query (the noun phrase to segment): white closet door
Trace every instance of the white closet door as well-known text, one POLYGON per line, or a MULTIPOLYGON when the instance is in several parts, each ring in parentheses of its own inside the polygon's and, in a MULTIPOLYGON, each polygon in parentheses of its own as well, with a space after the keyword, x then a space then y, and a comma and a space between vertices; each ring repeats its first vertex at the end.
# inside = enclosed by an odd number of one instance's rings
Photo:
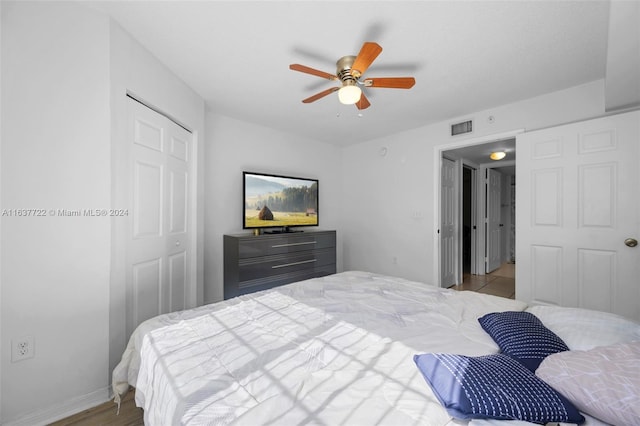
POLYGON ((639 162, 640 112, 627 113, 523 134, 517 137, 518 151, 516 173, 517 188, 516 297, 524 301, 586 308, 617 313, 640 321, 640 247, 632 247, 632 240, 640 239, 640 213, 638 199, 640 188, 639 162))
POLYGON ((501 230, 501 220, 502 174, 495 170, 491 169, 487 169, 486 188, 486 239, 486 251, 485 272, 489 273, 499 268, 501 264, 501 243, 502 239, 501 230))
POLYGON ((455 162, 445 158, 442 159, 441 174, 441 231, 440 235, 441 243, 441 287, 447 287, 457 284, 457 276, 456 272, 457 266, 456 221, 457 208, 456 189, 456 182, 455 175, 456 171, 455 162))
POLYGON ((143 321, 159 314, 187 308, 193 275, 190 246, 193 230, 190 221, 190 187, 192 135, 174 122, 133 100, 129 100, 129 124, 131 168, 131 210, 127 244, 126 276, 127 284, 127 335, 143 321))

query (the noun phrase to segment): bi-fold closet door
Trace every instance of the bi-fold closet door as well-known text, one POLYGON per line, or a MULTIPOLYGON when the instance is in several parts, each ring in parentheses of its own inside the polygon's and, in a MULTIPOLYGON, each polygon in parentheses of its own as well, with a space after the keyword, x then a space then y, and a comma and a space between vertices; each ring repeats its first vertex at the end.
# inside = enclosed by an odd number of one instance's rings
POLYGON ((129 98, 128 103, 128 134, 130 191, 129 195, 130 207, 127 230, 126 247, 127 335, 141 322, 156 315, 183 309, 191 306, 194 292, 193 283, 194 275, 191 249, 194 233, 191 217, 193 206, 191 197, 193 181, 192 162, 193 138, 191 133, 164 116, 129 98))

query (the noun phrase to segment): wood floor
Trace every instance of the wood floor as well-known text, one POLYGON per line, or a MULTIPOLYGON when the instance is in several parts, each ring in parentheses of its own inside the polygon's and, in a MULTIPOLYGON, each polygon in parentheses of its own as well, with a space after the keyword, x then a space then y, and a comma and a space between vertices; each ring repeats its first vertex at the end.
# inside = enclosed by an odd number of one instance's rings
POLYGON ((119 414, 117 414, 117 406, 112 400, 93 408, 88 409, 69 417, 51 424, 50 426, 140 426, 144 426, 143 415, 143 410, 135 406, 134 392, 132 389, 123 399, 119 414))
MULTIPOLYGON (((134 399, 134 390, 131 390, 124 398, 117 416, 117 406, 111 401, 51 424, 50 426, 138 426, 143 426, 143 410, 136 407, 134 399)), ((492 273, 483 276, 464 274, 464 282, 460 285, 450 287, 456 290, 469 290, 514 299, 515 295, 515 264, 505 264, 492 273)))

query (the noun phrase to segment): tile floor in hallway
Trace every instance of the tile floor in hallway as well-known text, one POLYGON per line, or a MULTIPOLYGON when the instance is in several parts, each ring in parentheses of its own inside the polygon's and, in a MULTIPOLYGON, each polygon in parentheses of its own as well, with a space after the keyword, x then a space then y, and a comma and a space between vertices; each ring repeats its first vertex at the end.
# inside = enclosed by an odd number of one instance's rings
POLYGON ((515 299, 515 264, 511 263, 504 263, 501 267, 489 274, 483 275, 472 275, 466 272, 463 276, 463 284, 451 286, 450 288, 456 290, 465 290, 479 292, 507 298, 515 299))

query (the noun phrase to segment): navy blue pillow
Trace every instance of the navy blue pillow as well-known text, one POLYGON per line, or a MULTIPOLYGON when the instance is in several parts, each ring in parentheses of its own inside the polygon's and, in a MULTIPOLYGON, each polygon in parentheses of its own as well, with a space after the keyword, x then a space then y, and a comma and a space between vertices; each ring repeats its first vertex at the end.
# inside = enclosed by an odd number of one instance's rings
POLYGON ((528 312, 516 311, 506 311, 508 312, 489 313, 478 319, 483 329, 492 337, 503 353, 519 361, 533 373, 540 364, 548 355, 569 350, 563 340, 550 330, 534 315, 528 312))
POLYGON ((517 361, 503 354, 496 354, 476 357, 448 354, 437 354, 430 353, 414 356, 415 363, 441 403, 452 417, 465 420, 478 419, 520 420, 543 424, 549 422, 583 423, 585 419, 569 401, 517 361))

